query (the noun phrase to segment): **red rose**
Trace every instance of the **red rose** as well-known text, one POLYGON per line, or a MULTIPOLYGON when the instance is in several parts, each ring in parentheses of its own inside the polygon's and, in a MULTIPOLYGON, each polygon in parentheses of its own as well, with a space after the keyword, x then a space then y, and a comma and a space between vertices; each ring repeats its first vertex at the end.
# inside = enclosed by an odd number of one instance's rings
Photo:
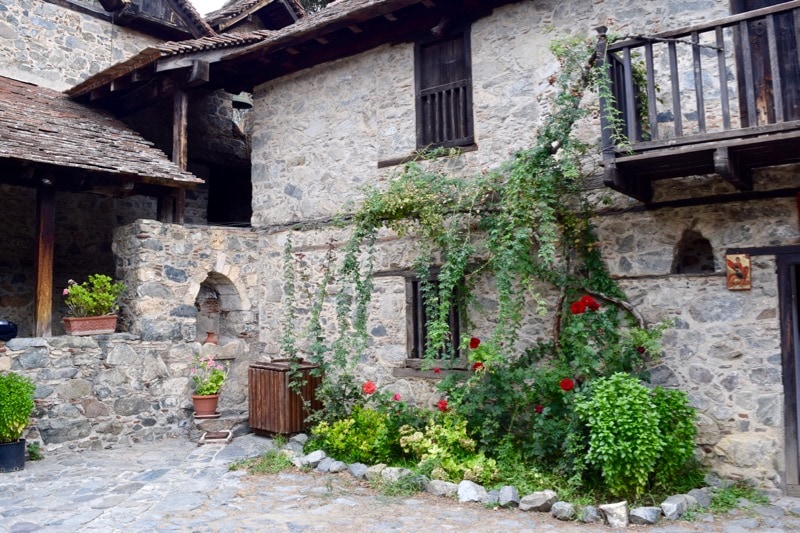
POLYGON ((481 362, 475 362, 472 366, 472 368, 473 372, 477 372, 481 370, 484 370, 485 368, 484 364, 481 362))
POLYGON ((560 384, 560 388, 565 391, 569 391, 573 390, 574 386, 574 381, 569 378, 565 378, 561 380, 560 384))
POLYGON ((469 348, 473 350, 478 348, 481 342, 479 338, 475 337, 471 337, 469 344, 469 348))
POLYGON ((590 295, 585 295, 579 300, 585 307, 592 311, 596 311, 600 308, 600 304, 590 295))
POLYGON ((640 347, 637 347, 637 352, 640 354, 644 354, 646 350, 646 348, 642 346, 638 346, 640 347))
POLYGON ((370 381, 368 381, 363 384, 362 389, 365 394, 369 395, 373 394, 376 390, 376 386, 374 382, 370 381))
POLYGON ((437 402, 437 408, 441 411, 443 412, 447 410, 448 404, 446 400, 442 399, 437 402))
POLYGON ((543 412, 544 406, 541 404, 537 404, 534 409, 537 414, 541 414, 543 412))
POLYGON ((574 315, 582 314, 586 311, 586 307, 584 303, 579 300, 572 303, 570 307, 571 313, 574 315))
POLYGON ((402 397, 401 396, 401 395, 396 393, 396 394, 393 395, 393 401, 400 401, 402 397))
POLYGON ((433 370, 433 371, 435 374, 439 374, 441 371, 439 367, 435 367, 433 370))

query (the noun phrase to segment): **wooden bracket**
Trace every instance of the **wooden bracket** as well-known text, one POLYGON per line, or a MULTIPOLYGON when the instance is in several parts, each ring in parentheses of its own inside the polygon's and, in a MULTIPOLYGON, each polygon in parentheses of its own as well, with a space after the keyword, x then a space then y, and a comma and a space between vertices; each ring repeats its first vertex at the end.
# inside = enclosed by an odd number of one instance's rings
POLYGON ((714 171, 739 190, 742 191, 753 191, 752 174, 740 164, 735 153, 732 153, 729 147, 719 147, 714 150, 713 160, 714 160, 714 171))

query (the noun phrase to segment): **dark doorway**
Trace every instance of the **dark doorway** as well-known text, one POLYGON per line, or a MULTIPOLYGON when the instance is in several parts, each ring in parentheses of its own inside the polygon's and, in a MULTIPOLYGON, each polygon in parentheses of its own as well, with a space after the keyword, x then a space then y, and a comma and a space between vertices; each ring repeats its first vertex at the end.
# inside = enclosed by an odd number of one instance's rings
POLYGON ((784 393, 784 419, 786 466, 785 476, 787 493, 792 496, 800 496, 800 459, 798 445, 798 390, 798 370, 800 358, 800 253, 777 254, 781 334, 782 369, 784 393))
MULTIPOLYGON (((796 120, 800 119, 800 67, 798 63, 797 42, 793 10, 768 17, 758 18, 748 23, 745 32, 743 28, 736 28, 734 36, 742 127, 752 127, 784 121, 796 120), (776 113, 776 96, 780 96, 782 117, 776 113), (776 38, 771 53, 769 35, 773 30, 776 38), (748 106, 748 91, 752 91, 751 96, 754 97, 755 107, 748 106), (773 72, 773 65, 777 65, 779 76, 773 72), (780 86, 776 88, 774 80, 780 78, 780 86), (745 81, 752 75, 752 86, 745 81), (774 25, 774 30, 770 28, 770 24, 774 25)), ((780 0, 731 0, 731 10, 733 15, 785 3, 780 0)))

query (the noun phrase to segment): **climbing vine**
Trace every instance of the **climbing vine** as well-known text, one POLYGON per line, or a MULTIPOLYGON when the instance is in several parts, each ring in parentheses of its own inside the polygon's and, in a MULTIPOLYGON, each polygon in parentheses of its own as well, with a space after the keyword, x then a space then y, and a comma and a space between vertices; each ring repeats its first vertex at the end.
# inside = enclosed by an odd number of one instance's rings
MULTIPOLYGON (((327 376, 322 395, 347 396, 346 392, 330 390, 335 380, 352 383, 353 362, 361 358, 367 343, 367 311, 373 289, 375 243, 379 231, 386 227, 400 236, 415 237, 415 263, 426 305, 428 339, 424 357, 429 361, 449 351, 453 341, 447 320, 456 297, 461 293, 469 304, 477 277, 490 274, 494 280, 498 302, 492 345, 514 345, 530 302, 545 314, 548 302, 542 292, 556 288, 560 291, 553 338, 558 351, 564 303, 580 293, 589 293, 611 302, 624 302, 624 295, 608 275, 598 252, 590 221, 593 211, 582 193, 585 177, 593 171, 589 145, 574 134, 575 124, 589 112, 580 104, 586 91, 602 91, 608 84, 596 59, 597 50, 591 40, 556 41, 551 48, 561 66, 558 74, 548 79, 554 90, 549 113, 530 148, 516 152, 508 162, 493 170, 471 177, 455 177, 446 172, 448 158, 460 155, 457 149, 421 151, 415 161, 410 162, 382 189, 370 188, 346 222, 351 229, 350 239, 342 245, 343 257, 336 267, 331 244, 305 332, 310 340, 310 359, 321 366, 327 376), (325 337, 320 320, 323 302, 330 297, 330 282, 339 284, 334 293, 338 332, 332 340, 325 337), (430 265, 438 263, 436 284, 431 281, 430 265), (456 291, 463 283, 467 291, 456 291)), ((288 355, 297 356, 295 343, 284 337, 283 349, 288 355)), ((287 301, 293 305, 293 285, 287 284, 287 301)), ((298 317, 289 310, 286 327, 298 317)), ((289 242, 285 264, 293 263, 289 242)))

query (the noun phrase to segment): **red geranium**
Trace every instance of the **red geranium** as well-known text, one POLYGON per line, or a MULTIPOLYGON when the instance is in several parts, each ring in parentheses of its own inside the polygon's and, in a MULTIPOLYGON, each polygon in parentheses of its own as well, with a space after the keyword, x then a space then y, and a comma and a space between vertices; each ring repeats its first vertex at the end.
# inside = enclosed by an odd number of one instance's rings
POLYGON ((475 337, 471 337, 469 344, 469 348, 473 350, 478 348, 481 342, 479 338, 475 337))
POLYGON ((447 410, 448 404, 446 400, 442 399, 437 402, 437 408, 441 411, 443 412, 447 410))
POLYGON ((377 387, 376 387, 375 383, 371 381, 368 381, 363 384, 362 389, 365 394, 369 395, 373 394, 376 390, 377 387))
POLYGON ((637 352, 640 354, 644 354, 646 350, 647 349, 643 346, 638 346, 637 348, 637 352))
POLYGON ((472 366, 472 368, 473 372, 477 372, 481 370, 484 370, 485 368, 484 364, 481 362, 475 362, 472 366))
POLYGON ((590 295, 585 295, 579 300, 585 307, 592 311, 596 311, 600 308, 600 304, 590 295))
POLYGON ((583 314, 586 310, 586 306, 582 301, 578 300, 578 301, 573 302, 570 307, 570 310, 573 315, 583 314))
POLYGON ((435 367, 433 370, 433 371, 435 374, 439 374, 441 371, 439 367, 435 367))
POLYGON ((397 393, 393 395, 393 401, 400 401, 402 397, 401 396, 401 395, 397 393))
POLYGON ((560 384, 560 388, 565 391, 570 391, 574 389, 574 381, 569 378, 565 378, 561 380, 560 384))
POLYGON ((545 407, 541 404, 537 404, 534 408, 534 409, 537 414, 541 414, 543 412, 544 408, 545 407))

